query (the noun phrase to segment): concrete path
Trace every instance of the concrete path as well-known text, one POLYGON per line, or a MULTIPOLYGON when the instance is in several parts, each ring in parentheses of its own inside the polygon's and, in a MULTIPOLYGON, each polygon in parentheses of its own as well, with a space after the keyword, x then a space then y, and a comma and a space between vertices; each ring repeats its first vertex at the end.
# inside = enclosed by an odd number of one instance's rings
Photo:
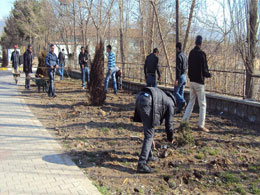
MULTIPOLYGON (((65 194, 72 195, 81 194, 85 195, 89 194, 94 195, 99 193, 97 190, 83 173, 71 160, 64 152, 54 137, 52 137, 30 110, 19 96, 19 93, 12 77, 11 71, 0 71, 0 195, 5 194, 12 194, 16 195, 25 194, 65 194)), ((24 79, 19 79, 20 84, 24 83, 24 79)))

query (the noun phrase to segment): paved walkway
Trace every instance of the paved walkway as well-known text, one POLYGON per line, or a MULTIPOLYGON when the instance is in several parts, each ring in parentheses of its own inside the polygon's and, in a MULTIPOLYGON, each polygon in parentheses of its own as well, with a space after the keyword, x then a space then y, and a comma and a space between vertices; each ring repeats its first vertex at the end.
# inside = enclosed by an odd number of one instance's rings
MULTIPOLYGON (((16 195, 25 194, 65 194, 72 195, 81 194, 85 195, 89 194, 93 195, 100 194, 83 173, 71 160, 64 152, 54 137, 52 137, 30 110, 19 96, 16 85, 15 85, 10 71, 0 71, 0 195, 5 194, 12 194, 16 195)), ((24 83, 24 79, 20 80, 19 82, 24 83)))

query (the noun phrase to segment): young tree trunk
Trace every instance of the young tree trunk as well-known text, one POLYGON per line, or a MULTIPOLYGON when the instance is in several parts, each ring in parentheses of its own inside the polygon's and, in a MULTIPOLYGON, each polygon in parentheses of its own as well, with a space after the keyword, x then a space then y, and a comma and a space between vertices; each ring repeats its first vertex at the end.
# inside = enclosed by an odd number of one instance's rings
POLYGON ((124 45, 124 34, 123 30, 124 26, 123 27, 124 19, 123 15, 124 9, 124 7, 123 0, 120 0, 119 6, 120 14, 120 53, 121 57, 122 69, 124 75, 125 67, 125 60, 124 45))
POLYGON ((139 1, 139 6, 141 18, 141 32, 142 34, 141 47, 142 61, 145 61, 146 56, 145 41, 145 36, 144 21, 144 10, 143 12, 144 5, 144 1, 140 0, 139 1))
POLYGON ((258 20, 259 15, 258 14, 258 0, 252 0, 249 2, 249 14, 248 35, 248 47, 249 51, 248 52, 248 56, 246 57, 248 64, 247 63, 246 74, 246 98, 250 99, 254 99, 256 96, 256 89, 254 84, 254 80, 253 76, 255 72, 256 66, 257 43, 257 39, 258 25, 259 25, 258 20))
POLYGON ((176 0, 176 43, 179 42, 179 0, 176 0))
POLYGON ((189 16, 187 29, 186 32, 184 41, 183 50, 185 52, 186 47, 188 40, 188 38, 190 30, 192 20, 193 16, 194 9, 196 1, 197 0, 193 0, 192 3, 190 10, 189 16))
POLYGON ((148 27, 148 32, 147 47, 147 53, 151 53, 153 48, 152 49, 153 45, 154 31, 154 11, 152 5, 150 5, 149 8, 149 15, 148 22, 149 20, 148 27))
POLYGON ((169 56, 168 55, 167 50, 164 39, 163 38, 160 24, 159 17, 157 13, 157 11, 155 5, 153 1, 151 1, 151 3, 153 7, 157 22, 158 26, 158 27, 160 38, 162 42, 163 47, 166 58, 168 69, 170 74, 170 78, 172 83, 174 82, 173 74, 170 66, 169 56))

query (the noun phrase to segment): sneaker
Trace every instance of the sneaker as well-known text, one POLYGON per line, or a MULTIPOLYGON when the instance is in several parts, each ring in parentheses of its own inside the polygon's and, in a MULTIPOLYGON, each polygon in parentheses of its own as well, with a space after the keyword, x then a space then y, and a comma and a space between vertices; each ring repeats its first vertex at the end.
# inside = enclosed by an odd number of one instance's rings
POLYGON ((52 97, 54 98, 58 96, 56 95, 55 93, 52 97))
POLYGON ((154 162, 158 161, 158 158, 153 156, 148 158, 148 163, 149 161, 154 162))
POLYGON ((85 87, 85 86, 83 86, 82 88, 84 91, 85 87))
POLYGON ((138 164, 137 171, 137 173, 152 173, 155 171, 149 167, 145 164, 138 164))
POLYGON ((198 131, 199 130, 206 132, 210 132, 208 131, 210 130, 205 127, 198 127, 198 131))

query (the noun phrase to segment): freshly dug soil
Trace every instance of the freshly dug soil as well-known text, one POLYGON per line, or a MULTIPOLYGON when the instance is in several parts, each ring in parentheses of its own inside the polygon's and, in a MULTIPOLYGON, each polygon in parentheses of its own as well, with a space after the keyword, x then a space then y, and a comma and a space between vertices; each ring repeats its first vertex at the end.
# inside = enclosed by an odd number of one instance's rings
MULTIPOLYGON (((82 89, 80 80, 67 79, 56 83, 57 98, 48 98, 46 93, 37 93, 36 87, 29 91, 25 91, 21 88, 22 95, 29 107, 47 129, 61 140, 65 150, 79 167, 88 175, 103 194, 222 194, 260 194, 260 145, 259 126, 255 126, 236 118, 215 113, 207 112, 207 126, 210 130, 210 134, 196 130, 198 114, 194 113, 190 119, 191 133, 196 143, 189 145, 181 146, 176 143, 170 145, 166 140, 166 134, 163 126, 156 128, 155 142, 156 148, 155 154, 160 160, 149 164, 157 171, 152 174, 137 174, 136 170, 138 158, 141 150, 143 137, 142 124, 132 122, 131 118, 134 112, 136 94, 126 91, 120 91, 116 96, 112 92, 107 95, 106 104, 100 107, 89 106, 88 93, 82 89)), ((181 120, 182 115, 176 115, 174 119, 177 128, 181 120)), ((179 136, 176 131, 175 136, 179 136)))

